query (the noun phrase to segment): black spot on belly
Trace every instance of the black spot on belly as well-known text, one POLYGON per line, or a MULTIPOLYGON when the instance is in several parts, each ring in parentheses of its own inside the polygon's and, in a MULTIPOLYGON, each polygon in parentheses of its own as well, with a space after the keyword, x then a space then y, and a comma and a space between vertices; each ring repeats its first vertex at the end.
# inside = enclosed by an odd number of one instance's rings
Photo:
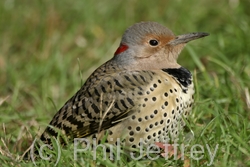
POLYGON ((182 85, 182 86, 186 87, 190 85, 192 82, 191 80, 192 76, 191 72, 183 67, 179 67, 181 68, 176 69, 178 68, 161 69, 165 72, 171 75, 177 79, 182 85))

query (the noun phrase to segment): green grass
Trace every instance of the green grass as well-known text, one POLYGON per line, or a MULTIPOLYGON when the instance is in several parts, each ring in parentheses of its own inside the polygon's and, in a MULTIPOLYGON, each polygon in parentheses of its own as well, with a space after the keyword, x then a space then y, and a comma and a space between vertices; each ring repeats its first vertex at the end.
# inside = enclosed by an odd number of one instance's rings
MULTIPOLYGON (((0 5, 0 118, 1 125, 0 136, 0 162, 2 166, 33 166, 33 162, 23 162, 20 157, 32 142, 35 136, 39 136, 57 111, 80 87, 93 70, 112 57, 115 50, 118 46, 122 34, 127 27, 139 21, 149 20, 158 22, 170 28, 176 34, 199 31, 209 32, 211 36, 189 43, 180 56, 178 62, 193 72, 196 92, 195 99, 195 106, 189 121, 188 129, 192 130, 195 138, 187 143, 191 146, 186 147, 185 158, 190 159, 190 166, 207 166, 210 161, 209 153, 206 148, 201 160, 195 160, 190 157, 190 149, 195 144, 203 145, 208 144, 213 151, 218 143, 219 145, 212 166, 250 166, 250 101, 249 97, 250 87, 250 40, 249 36, 250 28, 250 4, 248 0, 239 1, 235 0, 185 1, 178 0, 174 1, 138 1, 134 0, 122 1, 103 0, 99 2, 93 1, 67 0, 55 1, 29 1, 1 0, 0 5)), ((75 166, 93 166, 97 165, 110 166, 181 166, 185 162, 180 160, 167 160, 163 158, 153 161, 147 159, 138 161, 134 160, 128 161, 124 153, 120 161, 102 160, 101 149, 95 162, 90 151, 78 155, 84 158, 84 162, 80 160, 74 161, 73 147, 69 145, 69 149, 63 149, 58 165, 75 166)), ((40 161, 36 162, 40 166, 53 166, 55 161, 40 161)))

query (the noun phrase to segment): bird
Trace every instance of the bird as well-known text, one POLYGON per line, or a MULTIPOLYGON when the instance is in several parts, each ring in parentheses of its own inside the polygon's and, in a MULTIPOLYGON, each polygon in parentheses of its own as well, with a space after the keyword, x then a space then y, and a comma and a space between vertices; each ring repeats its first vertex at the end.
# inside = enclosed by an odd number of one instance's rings
POLYGON ((125 30, 118 48, 115 52, 112 58, 95 70, 89 77, 79 90, 69 99, 55 115, 39 139, 45 143, 51 143, 52 137, 57 137, 59 133, 65 136, 70 142, 75 138, 96 138, 101 139, 107 134, 106 142, 116 145, 119 138, 122 144, 131 148, 136 148, 142 144, 147 145, 153 142, 164 142, 169 136, 175 138, 185 125, 185 119, 188 119, 194 103, 194 86, 191 72, 177 63, 178 56, 186 44, 190 41, 210 35, 204 32, 198 32, 175 36, 171 30, 157 22, 145 21, 136 23, 125 30))

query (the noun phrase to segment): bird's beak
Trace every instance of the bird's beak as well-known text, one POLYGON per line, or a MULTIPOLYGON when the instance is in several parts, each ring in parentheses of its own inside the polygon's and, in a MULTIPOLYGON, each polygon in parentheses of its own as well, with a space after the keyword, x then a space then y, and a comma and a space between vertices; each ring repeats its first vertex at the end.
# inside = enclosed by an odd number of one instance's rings
POLYGON ((192 40, 193 40, 204 37, 209 35, 209 33, 201 32, 197 32, 195 33, 191 33, 177 36, 172 40, 169 42, 167 43, 170 45, 176 45, 186 43, 192 40))

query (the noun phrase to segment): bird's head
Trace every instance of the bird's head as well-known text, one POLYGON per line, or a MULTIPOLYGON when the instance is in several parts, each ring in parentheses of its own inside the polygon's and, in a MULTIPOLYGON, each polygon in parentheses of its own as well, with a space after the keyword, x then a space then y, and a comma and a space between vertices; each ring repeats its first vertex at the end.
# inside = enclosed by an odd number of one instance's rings
POLYGON ((141 22, 133 25, 127 29, 123 35, 120 45, 116 51, 113 60, 122 65, 126 68, 136 70, 154 70, 168 68, 178 68, 181 66, 177 63, 177 59, 179 54, 187 42, 196 39, 209 35, 208 33, 199 32, 195 33, 191 33, 177 36, 174 35, 172 31, 160 24, 155 22, 141 22))

